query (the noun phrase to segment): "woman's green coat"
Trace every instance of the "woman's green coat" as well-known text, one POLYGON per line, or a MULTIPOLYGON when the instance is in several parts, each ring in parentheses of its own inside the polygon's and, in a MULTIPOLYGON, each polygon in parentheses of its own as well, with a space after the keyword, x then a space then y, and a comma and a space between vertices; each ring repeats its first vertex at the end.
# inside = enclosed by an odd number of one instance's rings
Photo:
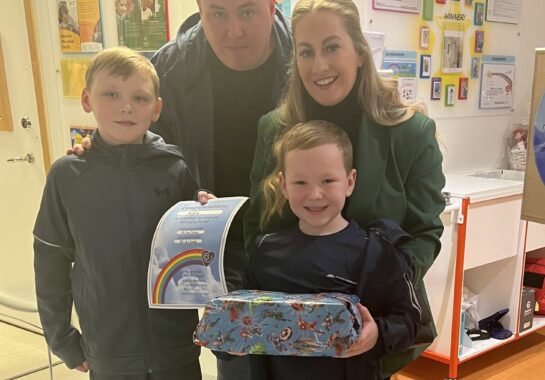
MULTIPOLYGON (((346 217, 354 220, 363 227, 375 220, 382 218, 392 219, 413 236, 413 240, 403 244, 413 253, 414 284, 418 287, 424 287, 422 279, 440 251, 440 237, 443 231, 443 227, 440 217, 445 205, 441 191, 446 183, 442 168, 442 156, 436 138, 436 129, 434 121, 423 114, 417 113, 407 121, 395 126, 384 126, 371 121, 364 112, 361 117, 357 149, 354 153, 354 166, 357 171, 355 190, 349 199, 346 211, 346 217)), ((262 117, 258 125, 258 134, 254 159, 250 175, 251 185, 251 205, 245 215, 245 235, 247 254, 253 254, 255 238, 259 234, 278 230, 294 223, 296 219, 287 206, 283 218, 278 217, 268 223, 263 230, 259 226, 261 200, 260 195, 260 183, 274 168, 275 164, 272 153, 272 147, 276 138, 282 131, 282 124, 279 118, 279 111, 275 110, 262 117)), ((419 355, 426 348, 421 346, 386 358, 381 362, 384 376, 394 373, 419 355)))

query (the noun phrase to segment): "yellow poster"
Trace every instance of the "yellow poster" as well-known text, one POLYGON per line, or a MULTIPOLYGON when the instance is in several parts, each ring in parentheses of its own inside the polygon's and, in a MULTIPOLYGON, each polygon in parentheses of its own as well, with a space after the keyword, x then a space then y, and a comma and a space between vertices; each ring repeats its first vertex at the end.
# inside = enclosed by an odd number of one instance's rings
POLYGON ((79 98, 85 85, 85 75, 90 61, 87 59, 61 59, 61 73, 63 88, 63 93, 64 97, 79 98))

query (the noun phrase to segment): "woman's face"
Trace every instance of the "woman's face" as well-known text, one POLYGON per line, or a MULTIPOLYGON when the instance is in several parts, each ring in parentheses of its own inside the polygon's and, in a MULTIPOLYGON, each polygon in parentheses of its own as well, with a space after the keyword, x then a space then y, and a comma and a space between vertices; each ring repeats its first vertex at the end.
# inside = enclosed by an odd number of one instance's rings
POLYGON ((341 18, 335 12, 322 10, 313 12, 304 16, 300 19, 294 32, 297 67, 304 86, 313 99, 323 106, 332 106, 341 102, 351 91, 356 81, 358 68, 361 67, 363 59, 357 52, 341 18))

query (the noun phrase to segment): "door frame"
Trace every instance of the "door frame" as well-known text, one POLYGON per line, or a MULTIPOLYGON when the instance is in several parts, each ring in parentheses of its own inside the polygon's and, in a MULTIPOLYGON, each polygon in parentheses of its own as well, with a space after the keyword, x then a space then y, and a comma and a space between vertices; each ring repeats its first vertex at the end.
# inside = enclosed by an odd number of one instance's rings
POLYGON ((34 3, 33 0, 24 0, 25 17, 28 37, 28 42, 30 53, 37 110, 41 141, 43 159, 45 172, 47 174, 51 165, 51 151, 49 137, 49 130, 47 122, 47 117, 45 100, 39 51, 36 28, 34 3))

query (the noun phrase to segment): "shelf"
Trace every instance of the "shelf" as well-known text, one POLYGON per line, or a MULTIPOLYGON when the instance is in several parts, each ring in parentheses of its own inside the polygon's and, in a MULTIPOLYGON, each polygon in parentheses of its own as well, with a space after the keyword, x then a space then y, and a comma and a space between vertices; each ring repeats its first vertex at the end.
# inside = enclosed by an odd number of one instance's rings
POLYGON ((533 324, 532 328, 522 332, 518 335, 523 336, 524 336, 529 334, 541 328, 545 327, 545 316, 541 315, 537 316, 536 314, 533 319, 533 324))
POLYGON ((486 340, 476 341, 472 341, 472 347, 463 347, 463 351, 462 355, 459 355, 459 363, 480 355, 494 348, 505 344, 515 339, 515 334, 509 338, 502 340, 491 338, 486 340))

